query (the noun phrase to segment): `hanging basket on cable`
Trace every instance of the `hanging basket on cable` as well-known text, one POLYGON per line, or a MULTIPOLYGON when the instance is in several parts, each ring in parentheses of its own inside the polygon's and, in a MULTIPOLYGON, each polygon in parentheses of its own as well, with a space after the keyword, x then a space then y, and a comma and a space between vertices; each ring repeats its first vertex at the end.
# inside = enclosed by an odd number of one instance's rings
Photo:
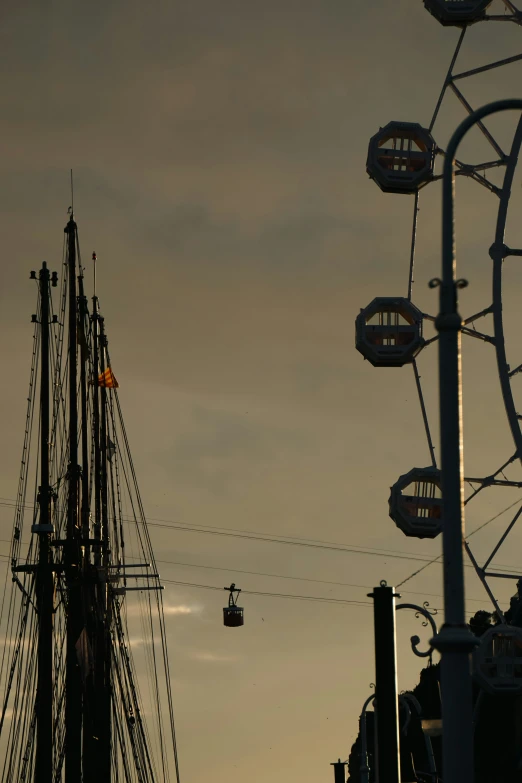
POLYGON ((237 602, 241 589, 236 588, 235 583, 233 583, 228 587, 223 588, 229 592, 228 606, 223 608, 223 618, 224 626, 229 627, 238 627, 244 625, 244 612, 242 607, 237 606, 237 602))
POLYGON ((510 694, 517 694, 522 692, 522 629, 516 626, 499 624, 486 631, 481 638, 480 645, 473 651, 473 676, 477 683, 487 692, 493 694, 505 693, 510 694))
POLYGON ((436 145, 430 131, 417 123, 393 121, 389 123, 370 139, 366 169, 368 174, 384 192, 413 194, 421 185, 432 179, 436 145))
POLYGON ((423 315, 408 299, 400 297, 377 297, 365 308, 361 310, 356 320, 356 349, 374 366, 379 367, 402 366, 413 361, 424 345, 422 334, 423 315))
POLYGON ((425 8, 444 26, 462 26, 479 21, 484 18, 486 9, 491 4, 492 0, 423 0, 425 8))
POLYGON ((421 538, 435 538, 442 531, 443 523, 443 505, 440 472, 435 467, 415 468, 400 477, 396 483, 391 487, 391 494, 389 500, 389 515, 406 536, 421 538))

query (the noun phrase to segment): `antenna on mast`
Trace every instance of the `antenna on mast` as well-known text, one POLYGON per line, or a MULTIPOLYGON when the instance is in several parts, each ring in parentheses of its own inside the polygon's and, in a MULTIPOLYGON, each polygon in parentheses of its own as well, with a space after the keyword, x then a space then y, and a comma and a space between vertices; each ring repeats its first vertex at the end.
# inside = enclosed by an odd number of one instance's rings
POLYGON ((71 209, 70 207, 71 212, 70 213, 72 218, 74 215, 74 191, 73 174, 73 170, 71 167, 70 173, 70 177, 71 197, 71 209))
POLYGON ((94 272, 94 294, 93 298, 96 299, 96 268, 97 256, 96 252, 93 252, 92 255, 93 266, 94 272))

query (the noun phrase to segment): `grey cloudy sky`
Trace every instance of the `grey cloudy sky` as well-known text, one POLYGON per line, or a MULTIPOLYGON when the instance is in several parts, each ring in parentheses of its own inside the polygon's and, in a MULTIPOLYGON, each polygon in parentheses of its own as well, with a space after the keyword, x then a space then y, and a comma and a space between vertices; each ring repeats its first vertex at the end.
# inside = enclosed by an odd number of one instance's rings
MULTIPOLYGON (((365 2, 361 0, 232 0, 68 2, 4 1, 0 8, 2 257, 0 335, 4 371, 0 407, 0 496, 14 498, 22 438, 34 300, 27 273, 44 259, 59 270, 69 191, 69 168, 75 171, 75 209, 85 264, 98 251, 99 295, 105 312, 113 362, 146 508, 151 518, 311 538, 435 557, 441 544, 406 540, 387 516, 388 489, 400 474, 430 462, 411 370, 374 370, 354 351, 354 317, 374 296, 406 294, 412 199, 382 194, 364 173, 368 138, 391 119, 429 123, 459 32, 440 27, 417 0, 365 2)), ((166 597, 183 783, 197 783, 209 774, 216 781, 312 783, 331 780, 330 760, 346 758, 357 731, 357 715, 373 681, 372 620, 370 609, 245 595, 246 625, 237 632, 222 628, 220 593, 170 585, 166 597)), ((194 566, 162 564, 164 578, 218 586, 234 580, 248 590, 364 600, 381 578, 397 584, 415 568, 416 562, 152 529, 159 558, 194 566), (352 587, 239 574, 237 569, 359 585, 352 587)), ((464 349, 468 470, 485 476, 511 454, 492 350, 474 341, 464 349)), ((490 270, 487 252, 493 238, 495 197, 458 180, 459 264, 472 284, 462 297, 466 314, 489 305, 490 270)), ((439 271, 440 191, 436 184, 422 193, 414 299, 425 312, 435 313, 437 300, 426 284, 439 271)), ((485 23, 470 29, 460 62, 462 70, 521 52, 520 28, 485 23)), ((520 64, 465 85, 471 104, 520 94, 520 64)), ((412 687, 420 669, 407 644, 416 620, 399 618, 400 688, 412 687)), ((506 297, 508 345, 516 356, 522 277, 512 265, 506 297)), ((441 607, 441 573, 435 565, 410 582, 407 597, 441 607)), ((468 512, 471 529, 517 498, 516 493, 492 490, 468 512)), ((436 351, 419 358, 436 439, 436 351)), ((442 148, 462 114, 455 99, 447 98, 435 134, 442 148)), ((476 537, 477 552, 484 555, 500 531, 502 519, 476 537)), ((515 531, 512 546, 499 552, 499 563, 515 564, 522 536, 515 531)), ((473 162, 493 156, 478 136, 466 148, 473 162)), ((469 578, 470 609, 488 606, 478 583, 469 578)), ((10 538, 10 510, 0 506, 1 538, 10 538)), ((521 248, 520 226, 510 217, 508 243, 521 248)), ((500 120, 490 125, 507 141, 513 122, 500 120)), ((513 195, 513 214, 520 213, 520 176, 513 195)), ((505 602, 511 587, 503 583, 495 591, 505 602)))

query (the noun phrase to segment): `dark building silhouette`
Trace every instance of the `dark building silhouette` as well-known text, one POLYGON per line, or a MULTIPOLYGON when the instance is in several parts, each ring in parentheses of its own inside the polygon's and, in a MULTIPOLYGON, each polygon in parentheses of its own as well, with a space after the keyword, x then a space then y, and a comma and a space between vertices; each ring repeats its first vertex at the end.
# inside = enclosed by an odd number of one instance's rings
MULTIPOLYGON (((511 694, 489 694, 473 683, 475 754, 475 783, 522 783, 522 696, 511 694)), ((401 770, 402 783, 438 783, 443 777, 441 736, 431 735, 427 744, 421 721, 441 720, 440 678, 440 665, 435 663, 421 670, 419 683, 412 691, 401 694, 399 717, 401 730, 400 735, 401 770), (431 746, 437 777, 430 771, 429 742, 431 746), (414 707, 414 699, 421 708, 421 716, 414 707)), ((375 783, 375 748, 374 713, 367 711, 367 753, 369 772, 369 783, 375 783)), ((361 783, 361 738, 359 734, 351 749, 348 766, 348 783, 361 783)), ((511 598, 509 610, 505 614, 505 623, 522 628, 522 579, 517 584, 517 593, 511 598)), ((498 623, 496 614, 481 610, 470 620, 469 627, 478 638, 498 623)))

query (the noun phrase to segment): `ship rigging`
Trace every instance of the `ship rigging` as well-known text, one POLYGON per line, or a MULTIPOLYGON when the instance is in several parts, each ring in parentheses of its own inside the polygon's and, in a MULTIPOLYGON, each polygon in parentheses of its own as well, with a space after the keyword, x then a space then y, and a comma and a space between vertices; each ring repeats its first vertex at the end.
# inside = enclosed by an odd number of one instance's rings
POLYGON ((0 664, 0 780, 4 783, 121 783, 166 783, 180 781, 162 591, 117 391, 118 384, 112 370, 105 324, 95 290, 89 307, 76 225, 72 211, 65 229, 62 273, 51 271, 45 262, 31 277, 37 283, 38 311, 32 318, 34 329, 25 429, 13 527, 0 619, 3 648, 0 664))

